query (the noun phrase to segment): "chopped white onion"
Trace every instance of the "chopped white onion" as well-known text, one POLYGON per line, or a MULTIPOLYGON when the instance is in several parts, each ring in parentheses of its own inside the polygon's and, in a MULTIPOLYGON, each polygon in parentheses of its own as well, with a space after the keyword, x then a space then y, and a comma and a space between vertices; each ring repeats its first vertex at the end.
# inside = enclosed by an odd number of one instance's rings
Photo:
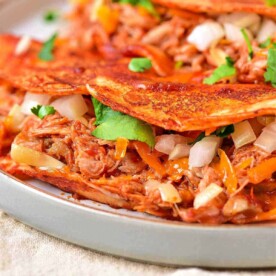
POLYGON ((177 144, 171 152, 169 156, 169 160, 174 160, 185 157, 188 157, 190 152, 191 146, 192 145, 184 144, 177 144))
POLYGON ((227 56, 227 55, 222 49, 214 47, 211 46, 210 50, 210 54, 211 58, 210 62, 212 62, 212 64, 218 67, 224 64, 225 64, 225 60, 227 56))
POLYGON ((180 203, 182 200, 177 190, 172 184, 168 183, 164 184, 161 184, 158 189, 159 189, 161 196, 162 200, 166 202, 173 203, 180 203))
MULTIPOLYGON (((241 28, 233 24, 229 23, 224 23, 225 32, 226 34, 226 38, 231 41, 244 41, 244 38, 241 31, 241 28)), ((252 39, 253 36, 252 35, 247 29, 245 29, 247 34, 250 39, 252 39)))
POLYGON ((158 181, 153 179, 149 179, 151 180, 146 181, 144 185, 146 193, 147 195, 150 191, 151 192, 158 189, 161 184, 162 183, 158 181))
POLYGON ((208 136, 210 137, 206 137, 200 141, 193 145, 190 151, 189 162, 189 166, 192 167, 202 167, 207 165, 211 163, 213 159, 217 152, 219 146, 220 146, 222 139, 216 136, 208 136))
POLYGON ((256 136, 249 122, 247 120, 242 122, 241 122, 234 125, 234 133, 231 134, 232 138, 236 148, 237 149, 245 145, 253 142, 256 140, 256 136))
POLYGON ((260 43, 264 42, 266 39, 272 36, 276 33, 276 24, 273 20, 269 19, 264 19, 260 29, 258 33, 257 40, 260 43))
POLYGON ((31 38, 28 36, 23 36, 17 44, 15 51, 15 55, 17 55, 17 56, 25 54, 29 49, 31 45, 31 38))
POLYGON ((23 114, 30 115, 32 114, 31 110, 32 108, 37 106, 38 105, 48 105, 51 98, 51 96, 43 94, 36 94, 28 92, 27 92, 24 98, 23 102, 21 106, 21 111, 23 114))
POLYGON ((261 134, 257 139, 254 144, 256 146, 260 148, 269 153, 271 153, 276 150, 276 122, 273 122, 264 128, 262 133, 261 134))
POLYGON ((63 163, 56 159, 46 154, 20 145, 12 144, 11 153, 11 158, 15 161, 19 163, 23 163, 31 166, 48 168, 53 169, 53 168, 58 169, 59 169, 65 166, 63 163))
POLYGON ((74 120, 78 119, 88 112, 88 108, 85 102, 85 101, 81 95, 68 95, 70 96, 65 96, 58 99, 52 102, 51 105, 52 106, 63 116, 69 118, 70 120, 74 120))
POLYGON ((247 210, 249 209, 249 205, 247 200, 243 197, 238 195, 237 196, 231 197, 226 203, 223 208, 223 215, 228 216, 232 216, 247 210))
POLYGON ((223 188, 214 183, 211 183, 210 185, 206 187, 203 191, 196 195, 195 199, 194 200, 194 208, 197 209, 201 207, 206 205, 209 202, 218 196, 223 190, 223 188))
POLYGON ((184 144, 189 142, 190 141, 189 138, 187 138, 183 136, 175 134, 170 134, 166 135, 162 135, 157 137, 157 141, 155 147, 156 150, 162 153, 167 154, 169 155, 173 150, 177 144, 184 144))
POLYGON ((254 25, 259 23, 261 19, 260 16, 254 13, 236 12, 233 13, 220 15, 217 21, 223 24, 226 23, 230 23, 235 25, 241 29, 241 28, 245 28, 250 27, 254 25))
POLYGON ((266 126, 271 123, 274 122, 275 122, 275 116, 260 116, 256 118, 258 119, 257 120, 261 125, 266 126))
POLYGON ((5 127, 10 131, 15 133, 20 131, 22 127, 22 124, 25 118, 25 116, 21 111, 21 107, 17 104, 15 104, 10 111, 8 115, 5 119, 5 127))
POLYGON ((207 50, 211 46, 214 41, 218 41, 224 37, 224 30, 220 24, 219 23, 210 21, 197 26, 196 26, 188 37, 187 40, 189 43, 194 44, 199 51, 203 51, 207 50))

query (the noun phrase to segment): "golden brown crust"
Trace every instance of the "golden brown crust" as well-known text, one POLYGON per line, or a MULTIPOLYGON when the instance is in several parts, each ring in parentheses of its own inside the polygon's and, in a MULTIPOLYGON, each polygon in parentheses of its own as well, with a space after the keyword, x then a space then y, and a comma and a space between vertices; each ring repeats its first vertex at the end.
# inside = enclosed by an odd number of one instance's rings
MULTIPOLYGON (((276 89, 269 85, 241 84, 219 84, 215 85, 189 84, 178 82, 170 82, 166 79, 158 77, 152 70, 146 73, 135 73, 128 71, 128 58, 103 60, 89 53, 76 54, 72 56, 57 48, 55 60, 49 63, 38 61, 34 54, 37 50, 38 44, 34 42, 30 53, 21 57, 17 57, 10 53, 0 56, 0 77, 9 80, 12 84, 37 93, 47 93, 57 95, 64 95, 70 93, 76 93, 89 94, 86 88, 86 84, 90 84, 93 96, 112 108, 138 118, 147 122, 174 131, 199 130, 225 125, 261 115, 276 114, 276 89), (9 58, 9 62, 3 63, 4 57, 9 58)), ((11 44, 15 47, 17 39, 12 37, 2 37, 0 39, 1 46, 12 49, 11 44)))
POLYGON ((276 7, 271 7, 265 4, 265 0, 206 0, 199 1, 191 0, 172 0, 168 1, 164 0, 153 0, 155 3, 170 7, 184 9, 194 12, 212 13, 216 13, 221 14, 219 13, 242 12, 246 12, 255 13, 271 17, 276 17, 276 7))

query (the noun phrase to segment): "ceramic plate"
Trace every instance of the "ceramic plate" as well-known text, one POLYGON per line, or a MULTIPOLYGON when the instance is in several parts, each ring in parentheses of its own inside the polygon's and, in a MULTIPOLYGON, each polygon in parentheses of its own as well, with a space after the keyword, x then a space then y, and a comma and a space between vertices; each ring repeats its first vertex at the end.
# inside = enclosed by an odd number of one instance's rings
MULTIPOLYGON (((0 208, 25 223, 48 234, 76 244, 102 252, 146 262, 170 265, 200 266, 226 268, 251 268, 276 266, 276 224, 261 224, 242 226, 229 225, 215 226, 205 226, 194 224, 187 224, 158 219, 151 216, 123 210, 116 210, 104 205, 87 200, 75 201, 70 196, 47 184, 37 181, 23 182, 1 172, 0 177, 0 208)), ((54 0, 50 1, 36 0, 10 0, 0 4, 0 32, 12 32, 18 34, 29 34, 39 39, 44 39, 58 29, 57 25, 46 25, 42 20, 44 12, 50 9, 66 9, 66 5, 61 1, 54 0)))

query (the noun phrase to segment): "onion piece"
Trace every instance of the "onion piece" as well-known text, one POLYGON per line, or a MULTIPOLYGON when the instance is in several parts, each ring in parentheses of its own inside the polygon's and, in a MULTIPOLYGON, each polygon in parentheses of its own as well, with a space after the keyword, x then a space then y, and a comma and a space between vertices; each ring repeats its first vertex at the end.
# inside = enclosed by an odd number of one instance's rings
POLYGON ((145 186, 146 195, 147 195, 151 192, 157 190, 161 184, 159 181, 152 179, 148 180, 146 183, 145 181, 144 188, 145 186))
POLYGON ((158 188, 160 192, 162 200, 165 202, 174 203, 180 203, 182 200, 180 196, 178 191, 177 190, 172 184, 168 183, 164 184, 161 184, 158 188))
POLYGON ((194 208, 197 209, 201 207, 206 205, 209 202, 215 198, 222 192, 223 192, 223 188, 214 183, 211 183, 210 185, 206 187, 203 191, 196 195, 195 199, 194 200, 194 208))
POLYGON ((276 122, 273 122, 264 128, 262 133, 261 134, 257 139, 254 144, 256 146, 260 148, 269 153, 271 153, 275 151, 276 149, 276 122))
POLYGON ((19 56, 25 54, 29 49, 31 45, 31 38, 28 36, 23 36, 17 44, 15 51, 15 55, 19 56))
POLYGON ((160 152, 169 155, 173 150, 177 144, 184 144, 190 142, 190 139, 180 135, 174 134, 169 134, 167 135, 163 135, 156 137, 157 143, 156 141, 155 149, 160 152))
POLYGON ((195 46, 199 51, 203 51, 207 50, 211 46, 214 41, 218 41, 224 37, 224 30, 220 24, 216 22, 210 21, 205 23, 204 23, 195 27, 191 33, 187 38, 188 42, 195 45, 195 46))
POLYGON ((32 108, 37 106, 38 105, 48 105, 51 98, 51 96, 43 94, 36 94, 28 92, 27 92, 24 98, 23 102, 21 106, 21 111, 23 114, 30 115, 32 114, 31 110, 32 108))
MULTIPOLYGON (((240 27, 230 23, 225 23, 224 26, 225 31, 226 35, 226 38, 231 41, 244 41, 244 38, 241 32, 241 28, 240 27)), ((249 39, 252 40, 253 36, 252 35, 248 29, 245 29, 247 34, 248 34, 249 39)))
POLYGON ((276 24, 273 20, 269 19, 264 19, 261 26, 257 37, 257 41, 260 43, 264 42, 266 39, 272 36, 276 33, 276 24))
POLYGON ((20 131, 22 126, 22 124, 25 118, 25 116, 21 111, 21 107, 17 104, 15 104, 10 111, 8 115, 5 119, 4 123, 6 128, 10 131, 14 133, 16 133, 20 131))
POLYGON ((65 166, 65 164, 54 158, 42 152, 37 151, 20 145, 14 144, 12 144, 11 151, 11 157, 14 161, 36 167, 41 167, 55 169, 60 169, 65 166))
POLYGON ((222 140, 220 137, 214 136, 208 136, 210 137, 206 137, 200 141, 193 145, 190 151, 189 162, 189 166, 192 167, 202 167, 211 163, 220 145, 222 140))
POLYGON ((88 112, 88 108, 85 102, 85 101, 81 95, 68 95, 70 96, 65 96, 58 99, 52 102, 51 105, 52 106, 63 116, 68 118, 71 120, 75 120, 81 118, 84 114, 88 112))
POLYGON ((256 118, 258 119, 257 120, 261 125, 266 126, 271 123, 274 122, 275 122, 275 116, 260 116, 256 118))
POLYGON ((238 195, 230 198, 229 199, 226 203, 223 208, 223 215, 228 216, 233 216, 249 209, 249 205, 247 200, 245 197, 238 195))
POLYGON ((214 65, 218 67, 224 64, 225 64, 225 59, 227 56, 227 54, 221 49, 214 47, 216 46, 211 46, 210 51, 211 61, 214 65))
POLYGON ((171 152, 169 156, 169 160, 174 160, 179 159, 184 157, 188 157, 190 152, 191 146, 187 144, 177 144, 171 152))
POLYGON ((237 149, 245 145, 253 142, 256 140, 256 136, 249 122, 247 120, 242 122, 241 122, 234 125, 234 133, 231 134, 232 138, 236 148, 237 149))
POLYGON ((222 23, 222 24, 226 23, 230 23, 240 28, 240 29, 243 28, 251 27, 259 23, 261 19, 260 16, 254 13, 236 12, 233 13, 220 15, 218 18, 218 22, 222 23))

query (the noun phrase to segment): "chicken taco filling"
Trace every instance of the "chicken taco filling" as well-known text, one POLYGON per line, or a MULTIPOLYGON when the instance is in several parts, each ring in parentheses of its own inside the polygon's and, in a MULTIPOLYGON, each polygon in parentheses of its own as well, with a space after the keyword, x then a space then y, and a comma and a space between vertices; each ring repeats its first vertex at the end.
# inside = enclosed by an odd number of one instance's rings
POLYGON ((193 9, 168 8, 148 1, 77 1, 75 9, 69 17, 71 26, 65 39, 56 33, 43 44, 26 37, 19 38, 8 35, 0 36, 0 64, 1 92, 0 115, 1 154, 0 167, 13 175, 40 179, 71 193, 77 198, 86 198, 111 205, 116 208, 123 208, 147 213, 164 218, 192 222, 219 224, 229 222, 238 224, 276 220, 276 122, 275 117, 276 77, 276 25, 273 15, 274 7, 258 14, 242 10, 221 13, 211 12, 195 13, 193 9))

